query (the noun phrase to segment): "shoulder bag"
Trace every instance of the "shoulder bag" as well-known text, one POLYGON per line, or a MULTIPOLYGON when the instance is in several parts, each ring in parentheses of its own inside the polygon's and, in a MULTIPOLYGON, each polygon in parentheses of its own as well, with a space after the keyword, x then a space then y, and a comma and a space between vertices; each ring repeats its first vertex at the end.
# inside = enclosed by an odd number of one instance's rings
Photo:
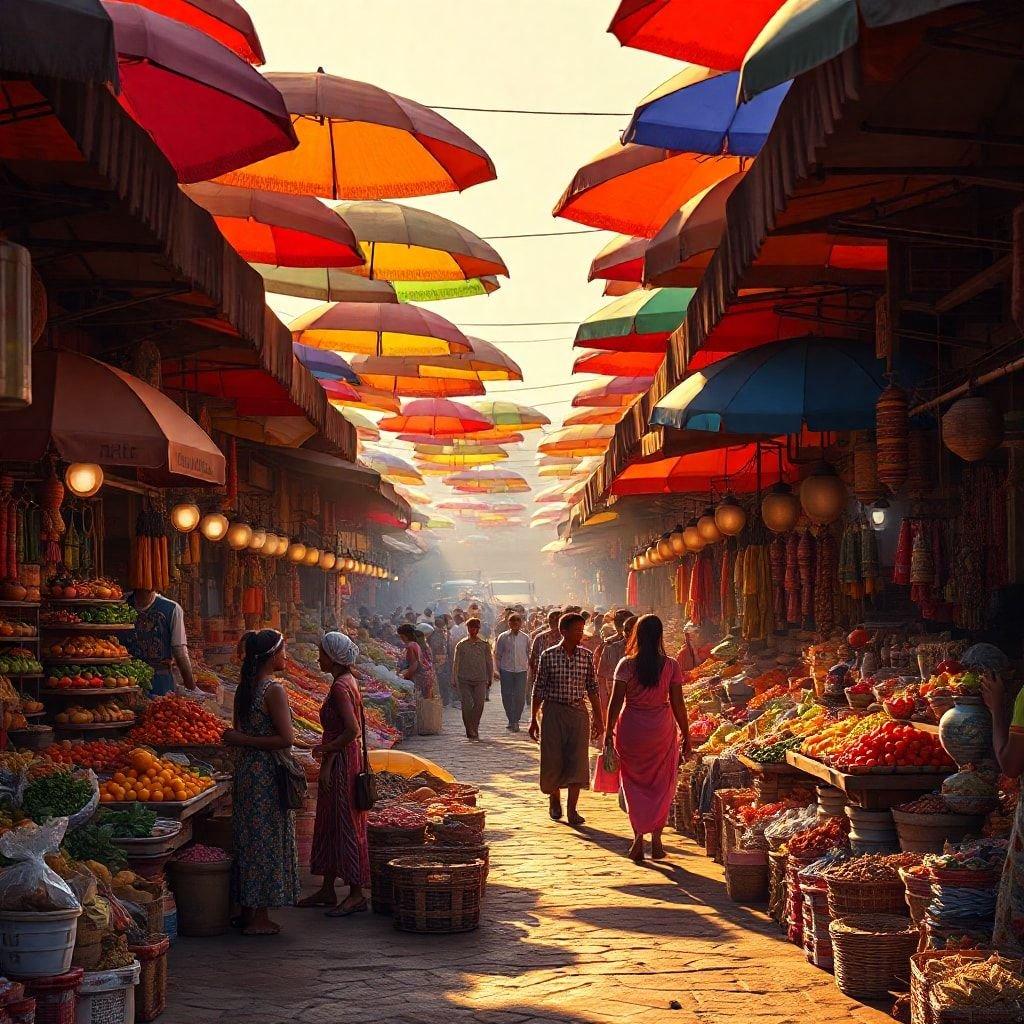
POLYGON ((360 695, 359 702, 360 725, 363 759, 363 770, 357 773, 354 780, 353 800, 356 809, 362 811, 370 811, 374 806, 377 799, 377 790, 375 776, 369 764, 366 736, 365 718, 362 699, 360 695))
POLYGON ((285 811, 303 809, 308 787, 308 781, 303 770, 294 759, 289 750, 279 749, 273 752, 281 807, 285 811))

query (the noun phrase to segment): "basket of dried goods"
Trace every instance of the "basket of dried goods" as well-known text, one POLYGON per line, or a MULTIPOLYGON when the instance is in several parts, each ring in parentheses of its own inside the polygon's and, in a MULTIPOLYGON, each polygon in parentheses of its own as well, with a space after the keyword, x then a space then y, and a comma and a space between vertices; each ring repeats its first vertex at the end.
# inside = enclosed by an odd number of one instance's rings
POLYGON ((473 846, 482 843, 482 832, 475 828, 460 821, 443 819, 439 821, 431 821, 428 828, 428 838, 435 844, 442 846, 473 846))
POLYGON ((927 869, 920 866, 899 871, 903 881, 905 890, 904 895, 905 901, 909 910, 911 921, 916 925, 921 925, 932 897, 931 888, 931 881, 927 869))
POLYGON ((931 983, 928 999, 930 1024, 1018 1024, 1024 1017, 1024 962, 992 954, 984 959, 967 959, 931 983))
POLYGON ((396 805, 373 810, 367 816, 368 843, 374 847, 407 847, 422 846, 425 841, 427 822, 427 817, 422 808, 414 806, 396 805))
POLYGON ((953 813, 945 797, 938 794, 928 794, 894 808, 892 812, 902 850, 906 852, 931 853, 941 853, 946 842, 958 842, 969 834, 979 834, 983 821, 983 815, 953 813))
POLYGON ((932 1024, 931 1013, 929 1003, 932 984, 970 961, 988 958, 989 953, 975 950, 952 952, 942 950, 929 950, 914 954, 911 958, 910 973, 910 985, 911 1015, 913 1024, 932 1024))
POLYGON ((727 893, 735 903, 757 903, 767 900, 769 871, 766 853, 758 851, 732 851, 725 854, 725 877, 727 893))
POLYGON ((429 934, 462 932, 476 929, 479 925, 486 866, 481 858, 463 857, 451 862, 425 855, 397 857, 390 862, 388 868, 391 877, 394 924, 398 930, 429 934))
POLYGON ((918 930, 907 918, 888 914, 854 914, 831 920, 829 934, 833 945, 834 969, 837 985, 844 994, 860 998, 882 997, 892 990, 905 991, 909 983, 909 961, 916 950, 919 938, 918 930))
POLYGON ((828 892, 829 910, 834 919, 850 914, 885 914, 907 917, 908 909, 904 898, 905 886, 899 872, 920 863, 919 855, 907 853, 882 855, 870 854, 857 857, 828 869, 824 874, 828 892))

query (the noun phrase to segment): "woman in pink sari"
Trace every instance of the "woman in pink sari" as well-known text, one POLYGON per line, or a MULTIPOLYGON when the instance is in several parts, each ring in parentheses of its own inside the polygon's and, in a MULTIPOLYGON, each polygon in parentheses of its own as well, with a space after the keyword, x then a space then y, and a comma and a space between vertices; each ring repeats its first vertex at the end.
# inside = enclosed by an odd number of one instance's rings
MULTIPOLYGON (((688 720, 682 693, 682 675, 675 660, 666 656, 663 641, 663 624, 656 615, 648 614, 638 620, 628 643, 625 656, 616 667, 613 690, 608 710, 605 746, 613 745, 619 761, 619 783, 635 837, 628 854, 638 864, 644 862, 644 836, 650 833, 652 858, 661 859, 666 856, 661 837, 675 793, 681 741, 683 753, 689 754, 688 720)), ((609 780, 601 757, 594 787, 607 791, 609 780)))

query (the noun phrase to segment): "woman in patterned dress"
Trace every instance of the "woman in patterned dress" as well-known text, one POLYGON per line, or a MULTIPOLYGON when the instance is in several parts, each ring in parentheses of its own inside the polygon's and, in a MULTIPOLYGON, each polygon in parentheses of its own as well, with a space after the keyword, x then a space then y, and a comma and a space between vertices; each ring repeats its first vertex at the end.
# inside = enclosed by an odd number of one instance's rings
POLYGON ((240 923, 244 935, 276 935, 281 927, 269 917, 269 908, 294 905, 300 891, 293 814, 282 806, 275 752, 289 749, 294 741, 293 723, 284 687, 273 677, 285 667, 285 638, 276 630, 266 629, 244 633, 239 645, 242 662, 240 681, 234 700, 234 728, 225 732, 224 743, 241 748, 236 761, 232 817, 235 854, 232 875, 232 896, 242 908, 240 923))
POLYGON ((358 648, 350 638, 339 632, 328 632, 321 642, 318 667, 332 675, 334 681, 320 709, 323 742, 312 751, 321 761, 316 818, 312 845, 310 871, 323 877, 321 889, 299 902, 302 907, 328 907, 327 916, 340 917, 367 910, 367 897, 370 881, 366 812, 357 809, 354 802, 355 778, 363 770, 361 693, 350 669, 358 657, 358 648), (335 885, 337 880, 350 887, 347 897, 338 906, 335 885))

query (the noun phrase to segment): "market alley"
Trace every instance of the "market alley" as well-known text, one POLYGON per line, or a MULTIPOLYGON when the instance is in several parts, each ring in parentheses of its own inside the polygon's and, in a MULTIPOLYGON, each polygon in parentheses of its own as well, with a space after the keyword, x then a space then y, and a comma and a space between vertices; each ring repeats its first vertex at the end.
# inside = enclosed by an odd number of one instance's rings
POLYGON ((274 939, 180 939, 173 946, 168 1024, 274 1024, 293 1021, 316 1024, 376 1022, 430 1024, 464 1019, 496 1024, 553 1021, 706 1022, 727 1020, 772 1024, 807 1020, 869 1024, 890 1018, 841 995, 831 975, 808 965, 763 912, 733 904, 725 894, 720 870, 693 844, 668 831, 670 862, 661 866, 637 867, 623 856, 627 830, 614 798, 587 794, 580 804, 588 823, 577 833, 548 819, 546 802, 536 789, 537 748, 524 735, 503 732, 493 701, 483 721, 484 743, 468 745, 459 735, 457 712, 447 711, 444 735, 410 740, 405 748, 442 763, 461 779, 478 783, 487 816, 492 868, 481 930, 465 935, 427 937, 394 932, 389 918, 368 914, 331 922, 316 911, 283 911, 284 935, 274 939))

